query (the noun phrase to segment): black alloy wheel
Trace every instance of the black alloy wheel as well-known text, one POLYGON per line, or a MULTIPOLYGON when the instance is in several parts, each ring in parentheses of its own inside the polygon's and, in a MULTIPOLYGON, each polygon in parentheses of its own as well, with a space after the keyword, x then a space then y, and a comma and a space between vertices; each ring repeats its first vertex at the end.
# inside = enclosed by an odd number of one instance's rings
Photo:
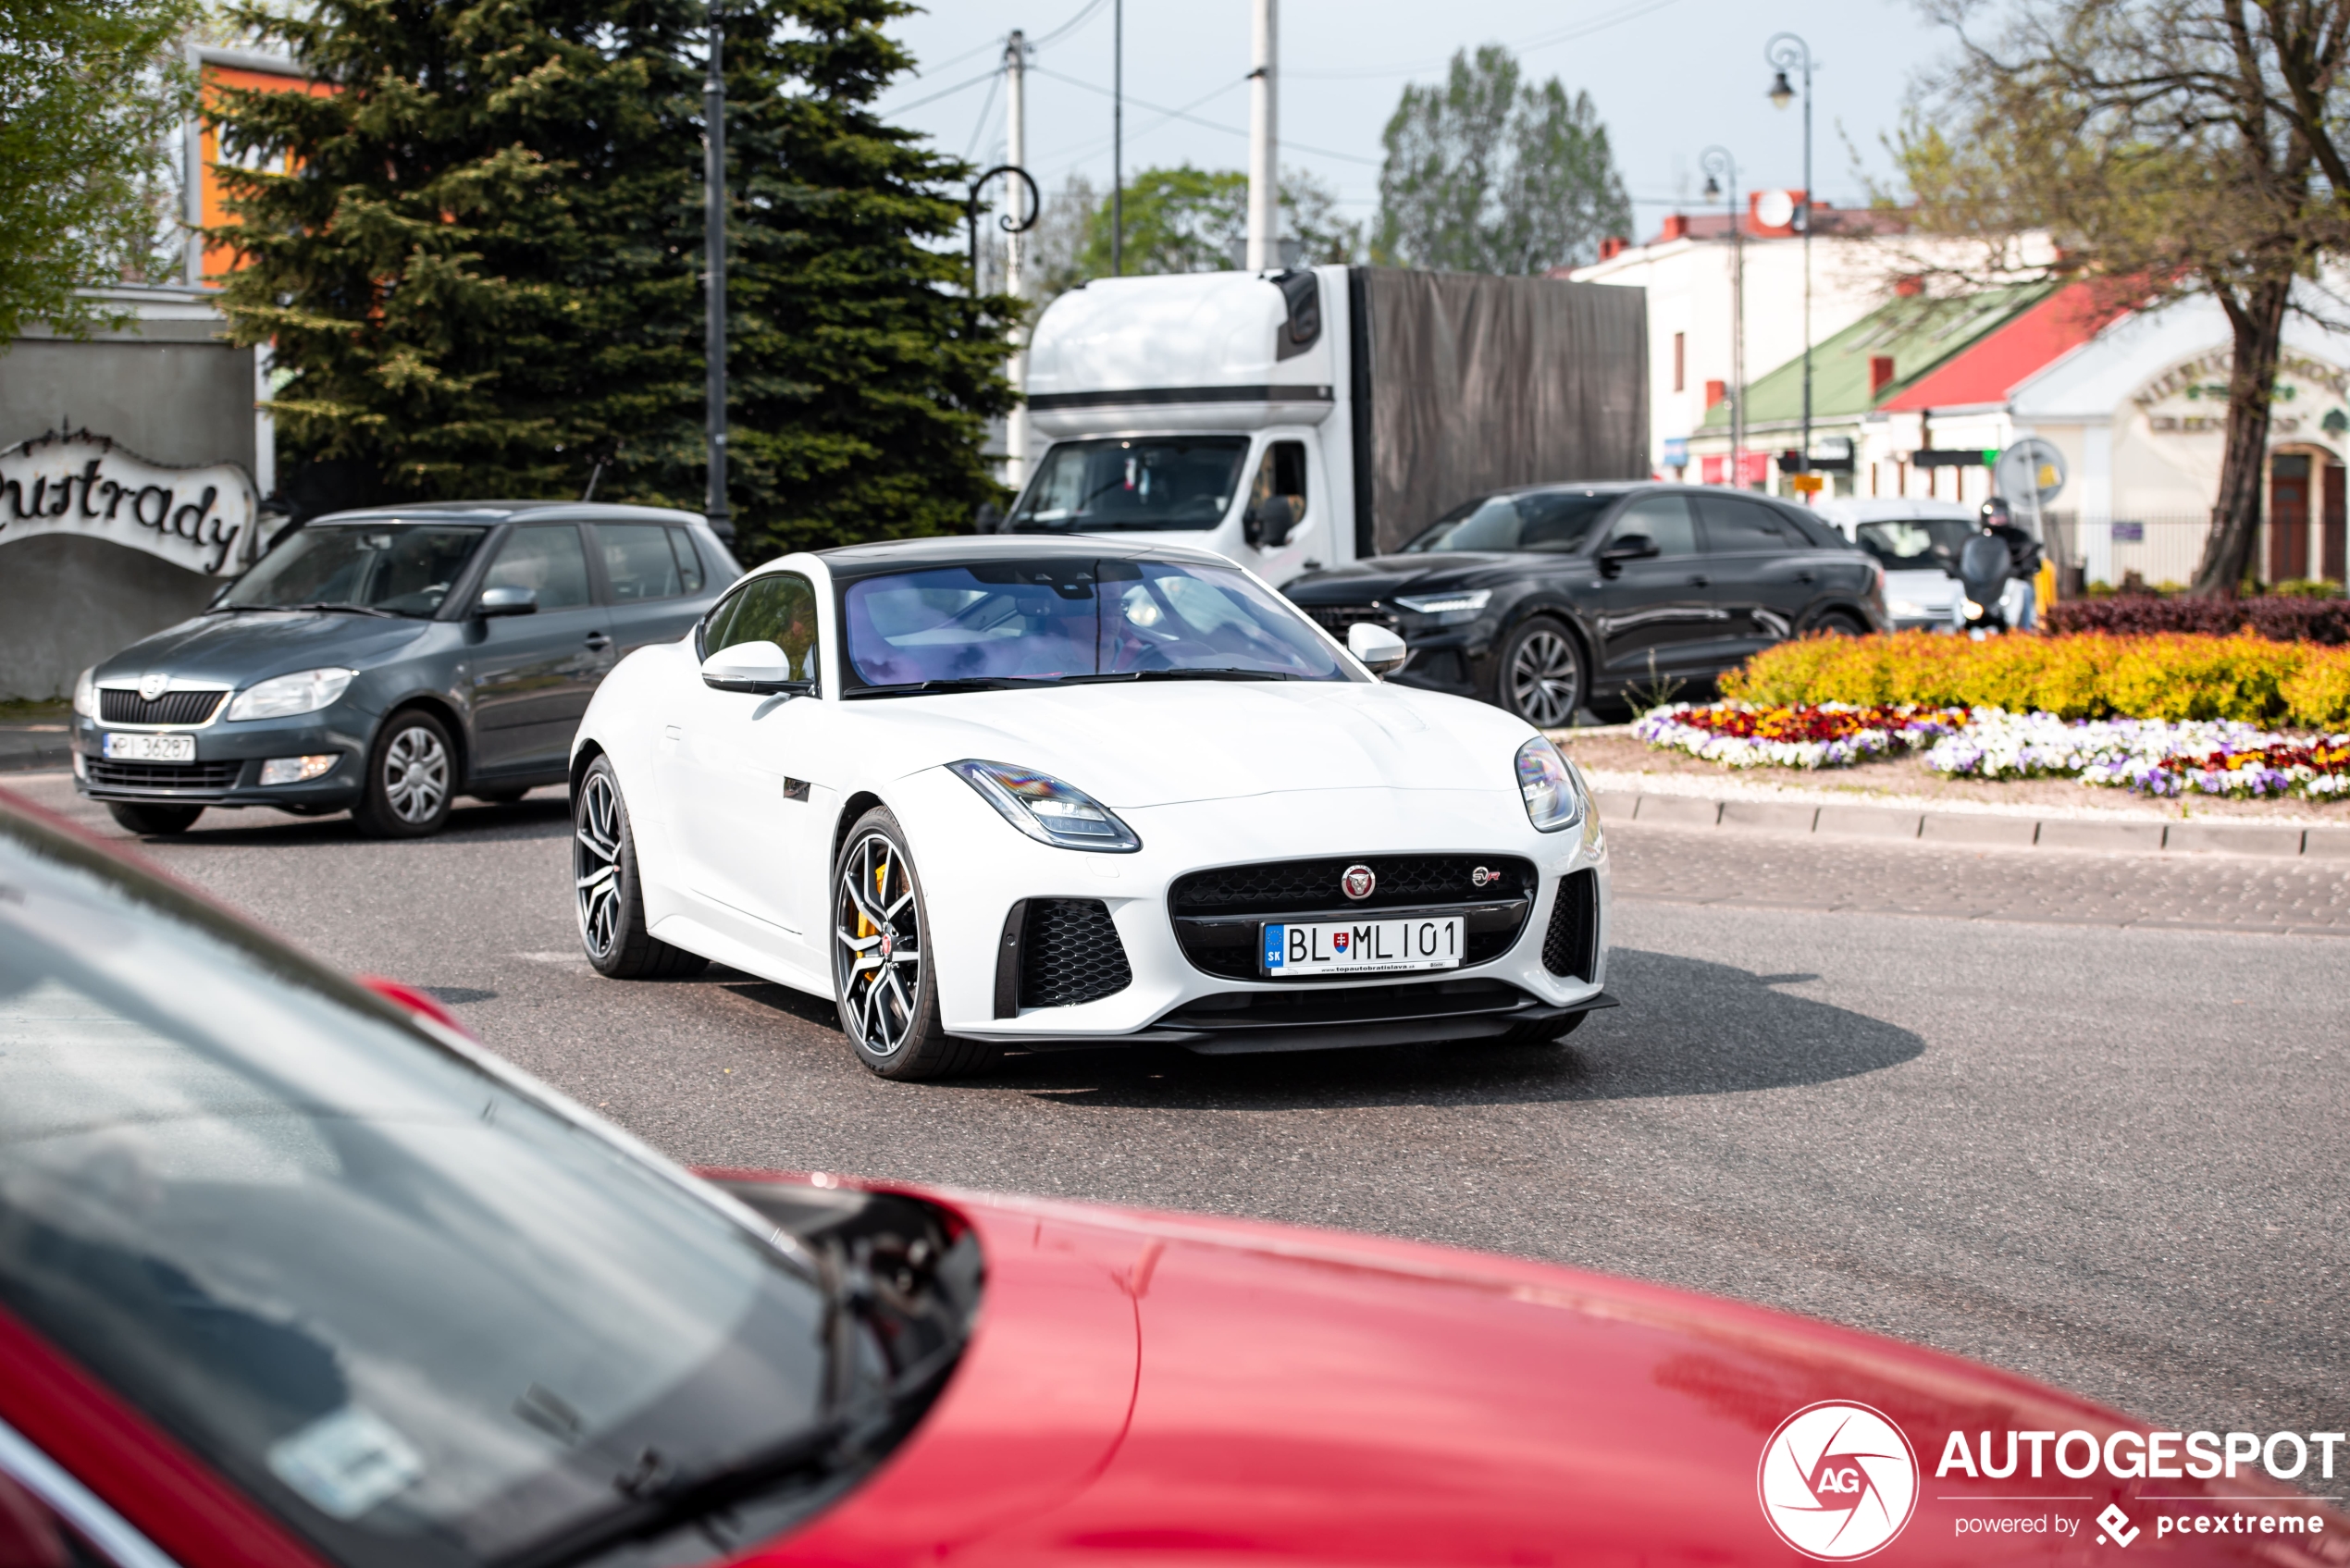
POLYGON ((929 947, 929 927, 921 885, 900 826, 890 811, 878 808, 866 813, 847 833, 834 870, 830 901, 834 931, 834 975, 841 1027, 859 1060, 876 1075, 894 1080, 919 1080, 975 1071, 997 1059, 999 1047, 946 1035, 939 1020, 935 980, 929 947))
POLYGON ((592 966, 607 977, 627 979, 688 978, 704 970, 709 959, 651 937, 646 919, 632 833, 616 774, 606 756, 593 759, 573 801, 575 898, 582 945, 592 966))
POLYGON ((1496 659, 1496 703, 1542 730, 1570 726, 1588 694, 1581 651, 1573 633, 1558 622, 1542 616, 1524 622, 1505 637, 1496 659))
POLYGON ((455 748, 444 723, 424 709, 409 709, 396 712, 384 722, 371 746, 360 798, 352 809, 352 821, 364 835, 381 838, 415 838, 438 833, 445 825, 454 798, 456 781, 455 748))
POLYGON ((1813 625, 1813 633, 1837 636, 1860 636, 1867 635, 1867 628, 1847 611, 1832 610, 1824 613, 1813 625))
POLYGON ((184 833, 201 817, 204 809, 200 806, 181 806, 129 802, 108 802, 108 810, 118 823, 128 831, 140 835, 167 835, 184 833))

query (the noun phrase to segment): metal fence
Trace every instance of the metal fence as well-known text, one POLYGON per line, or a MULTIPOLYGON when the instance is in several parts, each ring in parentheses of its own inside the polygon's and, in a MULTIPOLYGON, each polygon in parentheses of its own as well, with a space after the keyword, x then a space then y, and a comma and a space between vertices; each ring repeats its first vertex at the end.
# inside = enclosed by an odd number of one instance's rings
POLYGON ((2049 511, 2043 519, 2048 548, 2058 564, 2080 567, 2084 583, 2121 586, 2134 574, 2146 586, 2183 586, 2191 580, 2201 559, 2211 526, 2208 516, 2148 516, 2137 518, 2082 518, 2073 512, 2049 511))

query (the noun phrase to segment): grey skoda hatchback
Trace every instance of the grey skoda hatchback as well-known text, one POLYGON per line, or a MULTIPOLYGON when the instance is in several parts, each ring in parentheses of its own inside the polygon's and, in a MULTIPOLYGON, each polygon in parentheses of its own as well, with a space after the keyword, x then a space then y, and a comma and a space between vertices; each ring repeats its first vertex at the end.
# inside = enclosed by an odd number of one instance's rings
POLYGON ((207 808, 265 806, 307 816, 348 809, 362 831, 382 837, 421 836, 439 830, 459 793, 497 802, 564 779, 571 737, 598 683, 629 650, 685 636, 741 570, 704 521, 691 512, 565 502, 476 502, 394 507, 322 516, 286 536, 198 616, 143 639, 82 674, 73 698, 77 786, 135 833, 185 832, 207 808))

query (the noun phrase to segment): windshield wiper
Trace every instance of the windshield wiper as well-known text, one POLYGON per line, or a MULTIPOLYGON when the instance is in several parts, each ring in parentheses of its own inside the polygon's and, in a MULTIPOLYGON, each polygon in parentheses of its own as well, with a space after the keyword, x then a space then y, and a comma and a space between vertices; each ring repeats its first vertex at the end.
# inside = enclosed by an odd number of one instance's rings
POLYGON ((1218 681, 1292 681, 1302 677, 1280 672, 1218 667, 1199 667, 1144 670, 1064 678, 1063 684, 1092 684, 1197 680, 1218 681))
POLYGON ((341 611, 385 618, 398 618, 396 612, 384 609, 344 601, 309 601, 292 605, 266 607, 298 611, 341 611))
POLYGON ((870 686, 846 691, 843 696, 849 699, 935 694, 951 692, 1017 689, 1052 684, 1058 678, 1021 679, 1004 677, 963 677, 935 679, 882 686, 870 686))

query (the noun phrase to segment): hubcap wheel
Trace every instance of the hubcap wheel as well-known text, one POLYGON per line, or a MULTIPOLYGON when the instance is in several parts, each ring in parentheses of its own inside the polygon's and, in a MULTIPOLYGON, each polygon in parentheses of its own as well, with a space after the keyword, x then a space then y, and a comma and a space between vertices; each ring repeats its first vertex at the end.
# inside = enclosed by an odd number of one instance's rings
POLYGON ((393 811, 406 823, 418 824, 431 821, 448 798, 450 760, 447 749, 432 732, 420 726, 402 730, 387 747, 383 766, 385 795, 393 811))
POLYGON ((610 956, 618 939, 620 920, 620 855, 621 816, 618 795, 610 775, 600 772, 589 774, 584 788, 575 823, 574 858, 577 907, 583 941, 592 957, 600 960, 610 956))
POLYGON ((909 870, 900 850, 884 834, 867 833, 844 858, 835 904, 835 977, 843 1010, 859 1044, 874 1057, 891 1057, 905 1045, 912 1031, 922 982, 923 942, 909 870))
POLYGON ((1539 728, 1563 727, 1573 720, 1579 682, 1579 664, 1574 648, 1563 634, 1540 629, 1525 637, 1514 654, 1508 673, 1510 694, 1515 710, 1539 728))

